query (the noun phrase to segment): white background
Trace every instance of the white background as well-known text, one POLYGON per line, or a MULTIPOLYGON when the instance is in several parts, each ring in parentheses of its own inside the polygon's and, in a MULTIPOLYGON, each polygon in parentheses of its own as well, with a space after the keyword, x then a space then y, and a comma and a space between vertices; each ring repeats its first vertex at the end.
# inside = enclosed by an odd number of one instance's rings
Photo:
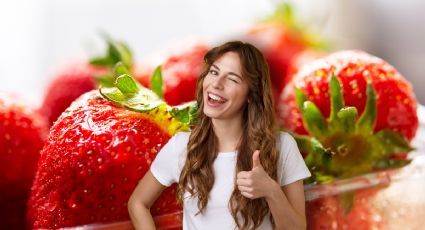
MULTIPOLYGON (((104 47, 98 35, 101 30, 107 31, 112 37, 124 40, 130 45, 134 52, 136 61, 154 61, 155 54, 182 41, 198 39, 212 40, 223 39, 236 33, 272 11, 274 6, 280 1, 248 0, 180 0, 176 1, 156 0, 145 1, 137 0, 2 0, 0 4, 0 91, 12 92, 36 105, 40 104, 44 89, 55 72, 71 61, 83 58, 101 51, 104 47)), ((331 40, 335 50, 352 48, 363 49, 386 60, 392 64, 413 84, 416 95, 421 103, 425 104, 425 2, 418 0, 308 0, 297 0, 295 6, 299 15, 321 34, 331 40)))

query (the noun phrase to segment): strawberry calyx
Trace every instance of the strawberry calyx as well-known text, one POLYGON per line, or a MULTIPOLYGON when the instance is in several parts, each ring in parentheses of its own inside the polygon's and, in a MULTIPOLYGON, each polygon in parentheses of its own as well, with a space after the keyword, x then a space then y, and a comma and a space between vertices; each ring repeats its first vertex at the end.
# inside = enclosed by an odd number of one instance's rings
POLYGON ((307 100, 306 95, 300 89, 296 89, 295 93, 296 101, 300 109, 303 122, 309 134, 310 135, 303 135, 293 134, 302 152, 307 153, 305 160, 312 172, 313 176, 309 182, 327 183, 332 181, 336 178, 346 178, 381 169, 398 168, 407 165, 411 160, 393 157, 401 155, 413 150, 408 141, 403 135, 388 129, 384 129, 374 133, 374 128, 377 117, 377 110, 376 93, 369 78, 367 85, 367 100, 365 109, 362 114, 358 118, 358 112, 356 107, 345 106, 340 83, 333 73, 329 85, 329 91, 331 102, 331 109, 329 119, 324 117, 317 106, 312 102, 307 100))
POLYGON ((104 34, 104 38, 107 44, 107 50, 105 54, 101 56, 95 57, 88 61, 90 64, 99 67, 104 67, 110 69, 110 73, 98 76, 95 77, 96 81, 102 86, 109 86, 109 87, 113 86, 115 80, 114 75, 112 69, 115 67, 116 63, 120 62, 128 69, 132 69, 133 65, 133 58, 132 53, 130 49, 125 42, 118 41, 114 40, 108 36, 104 34))
POLYGON ((151 90, 155 92, 161 99, 164 99, 163 84, 162 67, 160 64, 154 71, 150 81, 151 90))
MULTIPOLYGON (((186 126, 186 130, 191 125, 196 123, 197 104, 195 101, 182 104, 178 106, 170 106, 159 96, 153 91, 144 87, 131 77, 123 64, 119 62, 115 67, 116 79, 113 87, 102 87, 98 90, 102 96, 113 103, 119 106, 124 107, 132 111, 153 115, 150 118, 157 120, 159 124, 166 122, 172 124, 177 122, 168 122, 174 119, 178 121, 175 125, 186 126), (160 111, 165 116, 157 116, 160 111)), ((162 77, 160 76, 154 81, 158 81, 155 87, 161 89, 162 89, 162 77)), ((156 73, 160 75, 160 68, 158 69, 159 73, 156 73)))

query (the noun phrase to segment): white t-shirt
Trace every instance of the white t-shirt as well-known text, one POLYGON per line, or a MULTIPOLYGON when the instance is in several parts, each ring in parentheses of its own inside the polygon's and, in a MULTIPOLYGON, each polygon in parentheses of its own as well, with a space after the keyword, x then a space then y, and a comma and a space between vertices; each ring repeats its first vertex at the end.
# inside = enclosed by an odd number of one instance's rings
MULTIPOLYGON (((232 192, 234 188, 234 184, 236 160, 236 152, 220 152, 213 164, 213 169, 215 178, 215 182, 210 193, 210 198, 204 213, 194 216, 198 211, 197 202, 197 198, 191 198, 189 193, 185 191, 183 206, 183 229, 188 230, 203 229, 207 230, 210 229, 231 230, 235 229, 236 225, 232 217, 228 208, 228 203, 232 192)), ((150 168, 151 172, 158 181, 165 186, 169 186, 174 183, 177 183, 187 155, 187 145, 189 138, 190 132, 180 132, 175 134, 157 155, 150 168)), ((280 137, 281 148, 278 169, 278 179, 281 186, 309 177, 311 174, 306 166, 293 137, 285 132, 281 132, 280 137)), ((259 228, 265 230, 273 229, 269 217, 270 214, 267 214, 259 228)))

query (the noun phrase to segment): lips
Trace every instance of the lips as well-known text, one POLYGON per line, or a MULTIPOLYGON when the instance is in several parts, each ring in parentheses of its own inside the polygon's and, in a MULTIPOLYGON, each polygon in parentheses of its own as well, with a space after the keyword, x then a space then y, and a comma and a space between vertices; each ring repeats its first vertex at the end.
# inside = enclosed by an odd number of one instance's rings
POLYGON ((227 101, 227 99, 218 94, 210 92, 207 92, 207 95, 209 99, 212 99, 216 101, 223 102, 223 103, 227 101))

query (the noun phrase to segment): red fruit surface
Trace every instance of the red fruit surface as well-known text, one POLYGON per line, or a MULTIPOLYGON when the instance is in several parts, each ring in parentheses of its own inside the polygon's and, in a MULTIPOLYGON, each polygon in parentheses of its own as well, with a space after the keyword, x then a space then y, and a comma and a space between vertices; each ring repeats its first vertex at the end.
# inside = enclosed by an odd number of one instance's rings
POLYGON ((79 61, 71 64, 57 73, 54 77, 52 81, 48 86, 45 93, 42 105, 40 108, 40 113, 49 119, 50 125, 52 125, 64 110, 77 98, 84 93, 97 88, 97 84, 94 77, 106 74, 107 69, 103 67, 96 67, 83 61, 79 61))
MULTIPOLYGON (((201 44, 196 44, 186 49, 182 52, 170 55, 162 65, 162 73, 164 85, 164 100, 170 105, 176 105, 195 100, 196 88, 196 83, 204 67, 204 56, 210 48, 208 46, 201 44)), ((138 76, 137 80, 145 86, 150 84, 150 76, 148 81, 146 78, 141 80, 138 76)))
MULTIPOLYGON (((106 223, 129 220, 127 205, 128 199, 139 181, 147 171, 159 150, 170 140, 171 133, 164 128, 165 124, 159 124, 153 121, 153 117, 158 118, 162 114, 149 114, 133 112, 114 105, 103 97, 96 91, 92 91, 83 95, 72 104, 59 118, 52 127, 47 142, 42 151, 35 180, 32 187, 31 195, 29 200, 28 223, 31 228, 55 228, 84 225, 94 223, 106 223)), ((165 190, 151 208, 151 212, 153 216, 171 213, 181 210, 175 199, 175 186, 171 186, 165 190)))
POLYGON ((14 99, 10 96, 4 95, 0 95, 0 229, 25 229, 25 223, 26 203, 35 174, 41 148, 42 148, 48 131, 48 125, 45 120, 27 105, 14 99))
POLYGON ((162 66, 163 80, 165 84, 164 94, 164 98, 167 103, 171 105, 176 105, 195 100, 196 88, 196 83, 203 69, 204 65, 203 60, 204 60, 204 56, 209 49, 206 45, 195 45, 186 51, 176 55, 170 56, 162 66))
POLYGON ((273 90, 275 94, 275 99, 277 99, 281 91, 285 85, 285 80, 288 74, 288 69, 294 56, 305 49, 307 45, 302 36, 302 34, 294 30, 282 23, 276 22, 277 23, 270 22, 268 23, 262 23, 258 24, 249 30, 245 39, 261 50, 263 54, 264 54, 269 66, 273 90))
POLYGON ((380 229, 384 229, 385 224, 379 213, 370 205, 369 201, 380 189, 364 189, 362 190, 358 190, 354 192, 353 201, 353 205, 346 214, 345 212, 339 195, 323 197, 306 203, 307 225, 308 229, 313 230, 325 230, 342 229, 351 230, 362 229, 367 230, 380 229))
POLYGON ((417 102, 411 85, 394 67, 381 59, 373 56, 361 51, 350 50, 337 52, 309 63, 302 68, 294 77, 291 83, 285 87, 279 100, 278 108, 278 112, 281 124, 285 128, 300 134, 307 134, 302 122, 300 111, 296 103, 294 93, 294 88, 296 87, 302 90, 306 95, 307 99, 317 105, 324 117, 329 117, 330 111, 330 100, 328 90, 329 86, 330 74, 333 72, 341 83, 342 91, 346 106, 353 106, 357 108, 359 115, 363 112, 366 102, 366 83, 367 75, 371 77, 372 84, 377 94, 377 119, 374 131, 377 131, 387 128, 400 133, 410 140, 414 137, 418 126, 418 119, 416 110, 417 106, 417 102))
POLYGON ((325 53, 323 52, 318 51, 310 49, 306 49, 296 54, 291 60, 289 64, 288 71, 287 75, 285 79, 285 85, 289 83, 297 72, 305 65, 315 60, 324 56, 325 56, 325 53))

